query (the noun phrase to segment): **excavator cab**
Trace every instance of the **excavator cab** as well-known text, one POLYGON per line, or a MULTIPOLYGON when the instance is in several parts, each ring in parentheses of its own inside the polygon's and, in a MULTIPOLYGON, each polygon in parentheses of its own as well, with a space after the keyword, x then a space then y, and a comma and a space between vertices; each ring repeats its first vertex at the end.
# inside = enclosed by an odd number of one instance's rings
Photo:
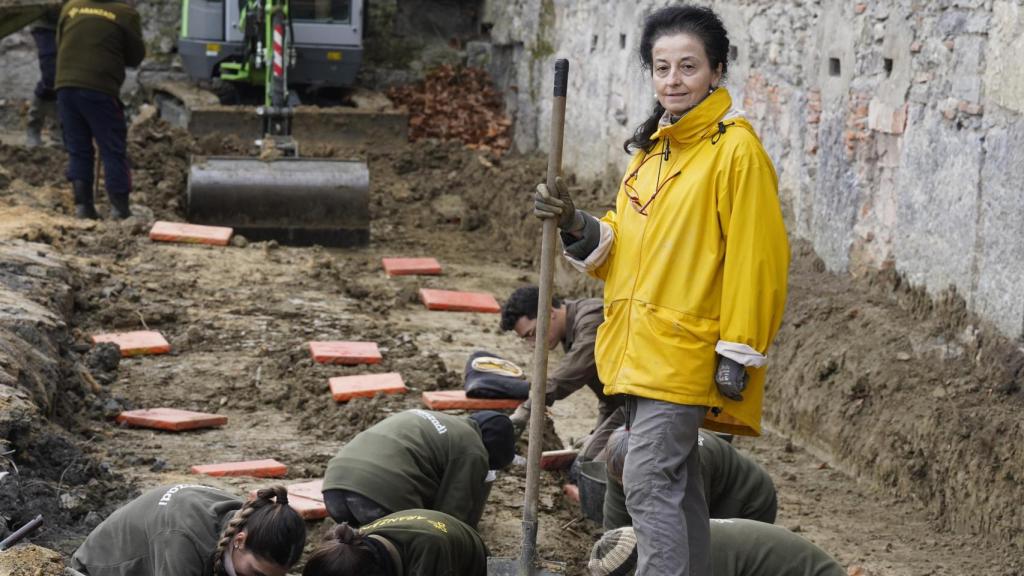
MULTIPOLYGON (((293 64, 288 71, 290 84, 317 87, 348 87, 354 84, 363 56, 364 0, 292 0, 287 2, 290 25, 289 33, 293 35, 293 64)), ((259 83, 263 80, 256 74, 238 74, 238 67, 250 64, 253 57, 272 40, 265 37, 266 28, 257 18, 262 0, 183 0, 182 23, 178 49, 184 68, 193 81, 207 81, 220 77, 232 81, 259 83)))
MULTIPOLYGON (((365 161, 301 158, 299 140, 293 134, 296 99, 292 97, 294 85, 345 86, 352 84, 362 59, 362 0, 188 0, 183 3, 182 34, 178 49, 187 72, 195 80, 219 79, 256 85, 264 89, 263 103, 255 108, 255 114, 235 121, 260 123, 259 136, 253 140, 258 156, 200 158, 190 166, 187 191, 187 217, 192 222, 232 227, 252 240, 276 240, 287 244, 343 246, 367 244, 369 237, 369 173, 365 161)), ((207 108, 209 115, 218 116, 227 106, 207 108)), ((320 124, 321 111, 315 108, 307 113, 320 124)), ((185 105, 187 116, 196 112, 185 105)))

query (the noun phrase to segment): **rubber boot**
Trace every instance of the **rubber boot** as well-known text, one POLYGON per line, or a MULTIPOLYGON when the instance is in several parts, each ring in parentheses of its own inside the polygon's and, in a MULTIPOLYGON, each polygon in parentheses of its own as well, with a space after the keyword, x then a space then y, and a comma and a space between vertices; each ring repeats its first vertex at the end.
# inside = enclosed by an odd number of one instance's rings
POLYGON ((38 126, 29 125, 26 132, 25 146, 29 148, 35 148, 41 146, 42 144, 41 132, 38 126))
POLYGON ((80 219, 98 219, 99 217, 94 205, 93 198, 92 185, 85 181, 76 180, 72 182, 76 217, 80 219))
POLYGON ((108 197, 110 204, 110 214, 113 219, 118 220, 123 220, 132 216, 129 203, 129 194, 113 194, 108 192, 108 197))
POLYGON ((31 148, 35 148, 42 145, 42 129, 45 123, 45 118, 44 101, 38 97, 34 97, 29 110, 26 134, 26 147, 31 148))

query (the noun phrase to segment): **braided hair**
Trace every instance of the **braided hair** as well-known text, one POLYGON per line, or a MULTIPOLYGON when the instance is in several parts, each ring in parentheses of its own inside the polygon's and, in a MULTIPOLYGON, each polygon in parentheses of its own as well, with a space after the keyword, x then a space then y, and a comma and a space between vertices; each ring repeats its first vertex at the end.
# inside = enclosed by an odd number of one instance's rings
POLYGON ((214 553, 214 574, 224 574, 223 560, 224 554, 228 552, 232 540, 244 529, 246 536, 245 546, 251 553, 260 558, 284 567, 289 568, 298 561, 304 548, 306 533, 305 524, 300 515, 288 505, 287 489, 280 485, 258 490, 255 497, 244 504, 224 528, 214 553))
POLYGON ((351 528, 346 522, 336 526, 332 533, 325 538, 325 543, 313 553, 307 562, 303 571, 303 576, 343 576, 358 574, 362 576, 388 576, 386 553, 360 532, 351 528))

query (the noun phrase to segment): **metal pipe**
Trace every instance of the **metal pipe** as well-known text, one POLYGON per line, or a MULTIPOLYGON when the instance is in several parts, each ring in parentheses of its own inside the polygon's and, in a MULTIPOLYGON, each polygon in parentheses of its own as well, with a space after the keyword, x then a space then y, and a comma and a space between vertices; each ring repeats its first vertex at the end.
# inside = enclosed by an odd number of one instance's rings
MULTIPOLYGON (((518 572, 519 576, 532 576, 536 569, 536 547, 538 527, 537 523, 540 476, 540 463, 543 447, 543 434, 546 404, 545 397, 548 361, 548 337, 550 326, 557 222, 553 219, 545 219, 542 225, 542 233, 539 294, 533 368, 530 395, 531 408, 527 464, 527 476, 523 517, 523 540, 518 572)), ((558 59, 555 63, 554 96, 552 109, 551 136, 548 159, 546 185, 551 194, 556 190, 556 178, 560 176, 569 62, 565 59, 558 59)))
POLYGON ((5 540, 0 541, 0 552, 12 547, 29 534, 41 526, 43 522, 43 516, 40 514, 4 539, 5 540))

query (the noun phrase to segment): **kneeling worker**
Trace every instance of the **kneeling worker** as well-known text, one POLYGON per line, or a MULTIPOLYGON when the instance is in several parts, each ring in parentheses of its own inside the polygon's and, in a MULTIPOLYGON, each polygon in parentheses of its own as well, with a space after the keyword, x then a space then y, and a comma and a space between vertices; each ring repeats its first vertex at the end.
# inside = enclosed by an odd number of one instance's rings
POLYGON ((288 505, 287 490, 282 486, 260 489, 252 499, 244 500, 215 488, 192 484, 180 484, 151 489, 114 512, 94 529, 71 557, 72 569, 89 576, 165 576, 230 574, 240 576, 285 574, 300 560, 306 540, 306 526, 299 514, 288 505))
POLYGON ((346 524, 337 525, 331 538, 309 557, 302 576, 393 576, 398 575, 421 576, 487 576, 487 549, 479 535, 473 528, 446 514, 432 510, 414 509, 391 514, 359 529, 354 529, 346 524))
POLYGON ((491 411, 478 412, 466 417, 416 409, 393 415, 357 435, 331 459, 325 472, 323 495, 328 514, 338 523, 346 522, 356 528, 397 511, 423 508, 444 512, 472 526, 479 521, 489 492, 491 472, 509 466, 515 455, 515 439, 512 425, 507 415, 491 411))
MULTIPOLYGON (((698 432, 698 445, 704 493, 711 518, 742 518, 773 524, 777 513, 777 496, 774 484, 770 476, 761 466, 738 451, 730 444, 713 433, 702 430, 698 432)), ((611 434, 605 452, 608 481, 606 485, 604 508, 604 528, 611 529, 632 524, 631 519, 626 508, 622 482, 622 477, 628 441, 628 433, 623 427, 611 434)))
MULTIPOLYGON (((589 387, 598 398, 598 426, 624 402, 619 396, 608 396, 604 394, 603 385, 598 377, 594 353, 597 329, 603 322, 603 301, 598 298, 562 301, 553 297, 548 343, 549 349, 553 349, 561 342, 566 355, 555 369, 548 374, 545 403, 549 406, 585 386, 589 387)), ((534 342, 537 319, 539 288, 535 286, 520 287, 512 293, 502 308, 500 328, 505 331, 514 330, 519 337, 529 342, 534 342)), ((517 431, 522 431, 529 421, 530 403, 528 399, 511 415, 517 431)))
MULTIPOLYGON (((780 526, 744 519, 710 519, 710 545, 712 573, 716 576, 847 576, 847 571, 835 559, 812 543, 780 526)), ((633 574, 637 561, 636 540, 631 526, 607 531, 593 547, 587 571, 592 576, 627 576, 633 574)))

